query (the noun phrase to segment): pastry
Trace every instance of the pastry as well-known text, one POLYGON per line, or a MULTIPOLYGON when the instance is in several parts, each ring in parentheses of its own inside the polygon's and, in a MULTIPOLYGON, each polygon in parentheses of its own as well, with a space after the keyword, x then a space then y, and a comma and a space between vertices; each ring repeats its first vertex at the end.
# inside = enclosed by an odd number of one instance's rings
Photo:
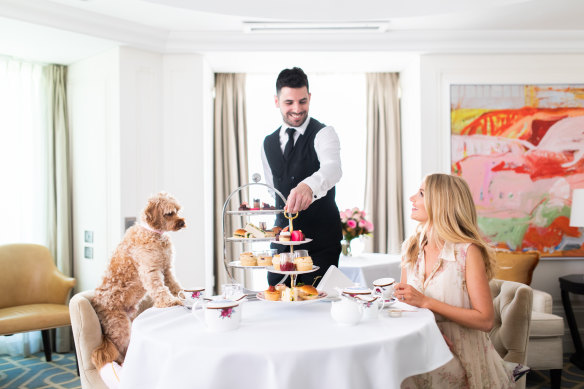
POLYGON ((305 237, 301 230, 295 230, 291 232, 291 241, 303 241, 305 237))
POLYGON ((260 207, 260 199, 254 199, 253 202, 253 208, 255 209, 259 209, 260 207))
POLYGON ((266 255, 259 255, 257 259, 257 262, 258 266, 272 266, 272 256, 266 255))
POLYGON ((240 212, 242 210, 248 210, 250 209, 247 202, 242 202, 240 206, 239 207, 240 212))
POLYGON ((250 223, 247 223, 245 227, 245 231, 246 231, 253 235, 253 237, 258 238, 265 238, 265 231, 264 231, 258 227, 250 223))
POLYGON ((278 235, 282 230, 282 228, 278 226, 276 226, 272 228, 272 233, 273 231, 274 235, 278 235))
POLYGON ((280 284, 282 283, 275 285, 275 289, 281 293, 283 293, 283 291, 288 287, 284 284, 280 284))
POLYGON ((317 289, 311 285, 302 285, 304 286, 296 287, 296 289, 298 292, 298 298, 301 300, 309 300, 317 298, 319 293, 317 289))
POLYGON ((310 256, 306 256, 304 257, 298 257, 294 259, 294 263, 296 264, 296 269, 299 271, 307 271, 312 270, 313 266, 313 262, 311 257, 310 256))
POLYGON ((280 256, 281 255, 277 254, 272 257, 272 264, 274 268, 274 270, 280 270, 280 256))
POLYGON ((266 300, 275 301, 279 301, 281 298, 281 292, 277 290, 274 286, 269 286, 269 288, 268 289, 264 291, 264 296, 266 300))
POLYGON ((240 254, 240 262, 242 266, 257 266, 257 257, 252 254, 254 253, 249 252, 245 252, 240 254))
POLYGON ((282 241, 289 241, 291 240, 291 236, 290 232, 286 231, 281 231, 279 235, 279 240, 282 241))
POLYGON ((262 206, 261 208, 265 210, 275 210, 275 207, 267 203, 263 202, 262 201, 262 206))
POLYGON ((240 228, 240 229, 235 230, 233 234, 233 237, 240 238, 245 238, 246 236, 246 232, 245 230, 240 228))

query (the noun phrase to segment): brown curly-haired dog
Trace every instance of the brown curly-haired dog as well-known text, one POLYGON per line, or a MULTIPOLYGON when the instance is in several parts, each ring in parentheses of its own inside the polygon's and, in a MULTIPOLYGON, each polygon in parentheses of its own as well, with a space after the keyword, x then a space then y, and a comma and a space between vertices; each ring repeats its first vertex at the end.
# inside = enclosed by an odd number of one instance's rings
POLYGON ((178 215, 181 206, 171 195, 162 192, 150 198, 141 216, 141 221, 128 229, 123 239, 114 251, 101 285, 97 288, 92 303, 101 323, 103 334, 102 344, 92 352, 92 361, 98 370, 107 363, 115 361, 121 364, 124 359, 130 339, 131 322, 136 316, 140 301, 148 294, 156 307, 168 307, 182 304, 176 294, 183 288, 175 278, 172 270, 173 246, 166 232, 179 230, 186 227, 185 220, 178 215))

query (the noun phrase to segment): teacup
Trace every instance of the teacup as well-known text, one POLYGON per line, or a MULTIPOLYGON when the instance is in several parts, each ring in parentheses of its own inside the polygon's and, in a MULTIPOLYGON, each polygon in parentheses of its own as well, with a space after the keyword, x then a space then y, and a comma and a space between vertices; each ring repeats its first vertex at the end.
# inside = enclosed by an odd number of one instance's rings
POLYGON ((308 255, 308 250, 301 249, 299 250, 294 250, 294 258, 303 257, 307 257, 308 255))
POLYGON ((383 297, 383 299, 387 300, 391 299, 394 291, 395 280, 392 278, 381 278, 373 281, 374 293, 383 297))
POLYGON ((205 289, 204 287, 195 287, 197 288, 183 289, 177 294, 178 298, 182 301, 185 307, 192 307, 195 302, 203 297, 205 289))
MULTIPOLYGON (((205 323, 209 330, 217 332, 229 331, 238 328, 240 324, 242 307, 240 302, 229 300, 214 300, 202 304, 202 314, 193 309, 193 313, 197 319, 197 320, 202 321, 201 315, 203 315, 205 323)), ((200 300, 195 303, 194 309, 199 304, 202 300, 200 300)))

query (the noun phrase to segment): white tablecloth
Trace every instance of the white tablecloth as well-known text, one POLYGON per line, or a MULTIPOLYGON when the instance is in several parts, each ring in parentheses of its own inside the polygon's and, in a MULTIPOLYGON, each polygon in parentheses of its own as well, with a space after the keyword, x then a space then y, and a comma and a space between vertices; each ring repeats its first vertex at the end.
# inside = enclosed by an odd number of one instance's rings
POLYGON ((401 275, 400 263, 401 259, 400 255, 393 254, 365 253, 357 256, 340 256, 338 268, 352 281, 365 287, 371 288, 373 281, 379 278, 391 277, 399 282, 401 275))
POLYGON ((320 302, 292 307, 283 304, 257 301, 244 303, 242 325, 232 332, 212 333, 188 311, 182 307, 160 309, 152 308, 141 314, 133 323, 131 339, 121 378, 121 388, 178 389, 184 388, 235 389, 298 389, 337 389, 398 388, 401 381, 408 376, 432 370, 446 363, 452 356, 441 335, 431 312, 424 309, 413 312, 404 312, 401 318, 390 318, 384 310, 380 319, 349 327, 337 325, 330 316, 330 302, 320 302))

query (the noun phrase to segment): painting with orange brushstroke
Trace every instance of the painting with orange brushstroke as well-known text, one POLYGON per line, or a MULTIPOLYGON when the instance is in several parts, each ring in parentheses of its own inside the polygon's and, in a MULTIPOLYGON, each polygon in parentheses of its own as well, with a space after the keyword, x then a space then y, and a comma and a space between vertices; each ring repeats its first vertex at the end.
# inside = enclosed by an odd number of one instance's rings
POLYGON ((545 257, 584 257, 584 228, 571 227, 569 222, 573 189, 584 188, 584 84, 565 85, 451 85, 451 168, 453 173, 464 178, 470 186, 477 208, 481 232, 494 246, 515 251, 537 250, 545 257))

